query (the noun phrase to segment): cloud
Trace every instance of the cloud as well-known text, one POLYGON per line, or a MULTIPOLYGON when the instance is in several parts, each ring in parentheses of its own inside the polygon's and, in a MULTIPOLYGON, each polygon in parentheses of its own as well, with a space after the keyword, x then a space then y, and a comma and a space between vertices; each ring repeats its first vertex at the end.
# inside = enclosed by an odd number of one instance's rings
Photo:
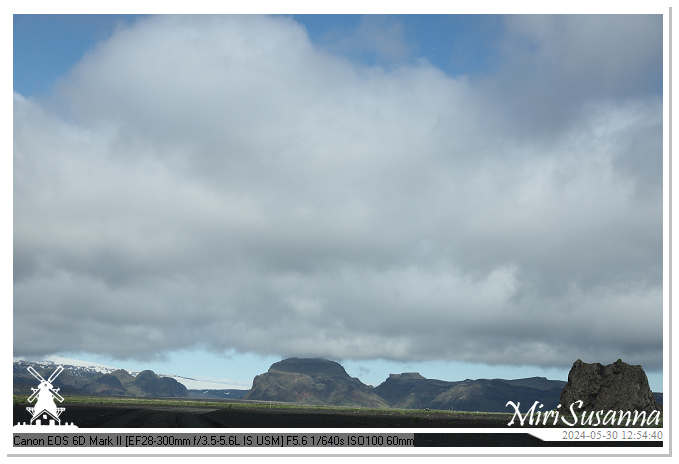
POLYGON ((520 72, 525 76, 533 74, 532 84, 540 84, 545 90, 557 83, 562 90, 578 92, 587 97, 625 96, 661 91, 662 78, 656 71, 662 67, 662 47, 658 46, 662 41, 662 15, 518 15, 506 17, 509 40, 505 43, 509 53, 521 56, 514 65, 523 68, 520 72), (522 67, 528 63, 530 67, 522 67))
MULTIPOLYGON (((545 106, 572 105, 562 124, 520 125, 505 110, 517 107, 517 96, 501 91, 515 88, 518 70, 504 68, 490 82, 450 76, 425 63, 388 70, 352 62, 310 42, 303 28, 289 18, 242 16, 161 16, 142 20, 98 45, 62 79, 49 101, 14 97, 14 355, 84 351, 124 358, 153 358, 173 350, 201 347, 218 352, 233 350, 266 354, 362 359, 383 358, 407 361, 449 359, 496 364, 568 366, 576 359, 620 358, 655 369, 662 365, 662 100, 636 77, 620 77, 615 91, 604 96, 583 89, 598 71, 576 70, 559 76, 568 92, 531 103, 540 115, 545 106)), ((554 38, 542 19, 509 18, 510 36, 515 29, 542 45, 532 54, 509 47, 506 59, 522 56, 527 69, 557 76, 547 52, 558 46, 562 56, 573 57, 587 44, 569 37, 599 27, 591 18, 566 20, 565 35, 554 38)), ((644 53, 631 53, 625 61, 602 45, 600 68, 633 74, 650 63, 644 53)), ((638 37, 657 36, 640 18, 638 37)))
POLYGON ((413 58, 420 47, 416 44, 408 41, 403 23, 398 20, 398 16, 382 15, 364 15, 359 17, 357 25, 350 25, 351 21, 341 25, 334 25, 323 32, 318 39, 320 45, 335 54, 347 57, 354 60, 361 60, 378 65, 387 69, 403 65, 413 58))
POLYGON ((644 99, 651 95, 662 96, 662 15, 510 15, 505 18, 505 33, 497 43, 502 56, 497 75, 487 81, 485 91, 496 112, 500 112, 504 130, 511 132, 522 132, 522 128, 531 127, 531 137, 544 136, 550 137, 563 131, 564 127, 580 119, 582 111, 592 110, 585 103, 627 100, 636 97, 644 99))

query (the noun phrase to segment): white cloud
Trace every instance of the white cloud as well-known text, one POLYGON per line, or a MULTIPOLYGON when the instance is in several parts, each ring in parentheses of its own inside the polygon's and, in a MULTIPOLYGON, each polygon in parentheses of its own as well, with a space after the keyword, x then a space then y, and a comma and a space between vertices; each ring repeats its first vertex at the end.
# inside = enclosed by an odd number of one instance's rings
MULTIPOLYGON (((89 54, 61 81, 51 101, 35 101, 14 95, 14 338, 16 355, 68 351, 99 352, 121 357, 151 357, 175 349, 205 346, 213 350, 340 358, 449 359, 508 364, 570 365, 574 359, 610 352, 650 368, 661 365, 662 246, 661 143, 663 102, 656 96, 632 92, 624 98, 591 99, 576 92, 577 108, 548 138, 528 124, 513 132, 513 117, 494 108, 512 108, 514 100, 489 91, 514 85, 455 79, 426 64, 389 71, 353 64, 311 44, 301 27, 285 17, 152 17, 116 34, 89 54), (641 174, 635 167, 653 165, 641 174)), ((548 46, 555 40, 538 24, 529 27, 516 20, 516 29, 529 29, 548 46)), ((582 73, 572 71, 569 89, 584 86, 582 73)), ((564 103, 570 95, 552 96, 544 105, 564 103)), ((535 67, 546 59, 541 50, 529 57, 535 67)), ((566 54, 571 41, 556 41, 566 54)), ((638 53, 638 67, 649 64, 638 53)))

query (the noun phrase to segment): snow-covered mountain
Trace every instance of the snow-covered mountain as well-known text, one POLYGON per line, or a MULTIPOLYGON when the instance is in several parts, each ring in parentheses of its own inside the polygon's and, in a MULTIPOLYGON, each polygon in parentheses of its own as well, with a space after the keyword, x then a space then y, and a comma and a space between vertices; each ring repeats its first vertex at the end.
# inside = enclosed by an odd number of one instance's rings
MULTIPOLYGON (((25 358, 13 358, 14 370, 21 369, 26 369, 21 364, 28 362, 41 365, 47 368, 60 365, 75 374, 80 373, 98 373, 109 374, 121 368, 102 364, 58 356, 48 356, 38 360, 25 358)), ((172 378, 183 385, 190 390, 226 390, 230 389, 243 390, 249 389, 241 385, 236 385, 225 382, 219 379, 213 379, 207 378, 197 379, 185 377, 173 374, 158 374, 158 376, 172 378)), ((130 370, 122 368, 135 378, 140 371, 130 370)))
MULTIPOLYGON (((110 373, 119 369, 119 368, 92 362, 62 357, 60 356, 48 356, 41 359, 31 359, 22 357, 18 358, 13 358, 13 363, 28 362, 41 365, 46 367, 62 365, 65 369, 67 365, 70 370, 90 372, 110 373)), ((137 375, 139 371, 132 371, 124 369, 133 376, 137 375)))

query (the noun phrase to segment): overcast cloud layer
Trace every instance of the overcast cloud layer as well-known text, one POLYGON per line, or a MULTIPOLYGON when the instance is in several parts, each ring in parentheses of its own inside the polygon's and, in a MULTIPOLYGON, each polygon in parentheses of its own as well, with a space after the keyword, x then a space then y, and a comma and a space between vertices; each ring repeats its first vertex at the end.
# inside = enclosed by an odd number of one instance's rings
MULTIPOLYGON (((363 66, 310 42, 303 27, 286 17, 154 17, 120 31, 83 58, 59 84, 51 98, 38 101, 14 95, 14 356, 84 351, 121 358, 153 358, 171 350, 198 347, 220 352, 233 349, 270 355, 413 361, 443 359, 501 364, 569 367, 577 357, 590 362, 620 359, 655 370, 662 367, 662 41, 662 17, 507 17, 501 64, 492 77, 450 76, 414 56, 412 47, 388 48, 389 68, 363 66)), ((343 43, 353 44, 368 36, 362 47, 384 47, 368 24, 343 43)))

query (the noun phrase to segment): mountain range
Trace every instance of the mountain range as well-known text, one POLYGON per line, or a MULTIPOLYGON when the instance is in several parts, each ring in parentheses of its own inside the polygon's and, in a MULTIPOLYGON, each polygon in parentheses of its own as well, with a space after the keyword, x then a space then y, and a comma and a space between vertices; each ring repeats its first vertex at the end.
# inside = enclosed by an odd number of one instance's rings
POLYGON ((243 399, 369 407, 385 407, 409 409, 431 409, 465 411, 496 412, 500 411, 509 412, 506 406, 508 400, 531 406, 535 400, 541 402, 545 410, 558 407, 560 393, 567 382, 537 377, 517 380, 487 379, 458 381, 445 381, 426 378, 417 373, 391 374, 383 383, 376 387, 365 385, 357 379, 350 377, 339 363, 323 359, 291 358, 273 364, 267 372, 255 377, 252 388, 243 399))
MULTIPOLYGON (((128 371, 121 369, 117 369, 110 372, 102 372, 94 368, 83 366, 71 366, 66 365, 63 370, 52 382, 53 386, 59 389, 61 395, 127 396, 134 397, 189 397, 188 389, 174 378, 160 376, 149 370, 138 372, 133 375, 128 371)), ((32 394, 31 388, 36 388, 36 378, 27 370, 31 365, 44 379, 48 379, 54 372, 57 366, 52 363, 42 362, 14 361, 13 366, 13 390, 15 394, 32 394)))
MULTIPOLYGON (((543 410, 556 408, 566 381, 536 377, 512 380, 496 379, 484 379, 457 381, 448 381, 426 378, 417 373, 390 374, 386 380, 376 387, 364 384, 357 378, 351 377, 339 363, 319 358, 289 358, 273 364, 268 371, 255 377, 251 390, 215 388, 190 389, 186 387, 196 380, 180 376, 158 375, 151 371, 138 372, 86 364, 72 365, 61 363, 65 368, 53 383, 62 395, 95 395, 145 397, 182 397, 236 399, 322 405, 381 408, 426 409, 490 412, 512 412, 506 405, 508 401, 521 404, 527 410, 536 400, 544 405, 543 410)), ((14 360, 14 393, 30 394, 36 386, 36 381, 26 368, 31 364, 45 379, 49 377, 58 365, 53 362, 31 362, 14 360)), ((662 405, 662 393, 654 393, 658 402, 662 405)))
POLYGON ((55 388, 59 388, 62 395, 128 396, 133 397, 184 397, 214 399, 238 399, 243 397, 249 390, 234 388, 232 385, 210 380, 201 380, 169 374, 157 374, 152 371, 137 371, 121 369, 96 363, 61 357, 50 357, 49 360, 35 361, 17 359, 13 360, 13 390, 15 394, 32 394, 31 388, 36 388, 37 380, 26 370, 30 365, 46 380, 60 364, 65 368, 53 381, 55 388))

